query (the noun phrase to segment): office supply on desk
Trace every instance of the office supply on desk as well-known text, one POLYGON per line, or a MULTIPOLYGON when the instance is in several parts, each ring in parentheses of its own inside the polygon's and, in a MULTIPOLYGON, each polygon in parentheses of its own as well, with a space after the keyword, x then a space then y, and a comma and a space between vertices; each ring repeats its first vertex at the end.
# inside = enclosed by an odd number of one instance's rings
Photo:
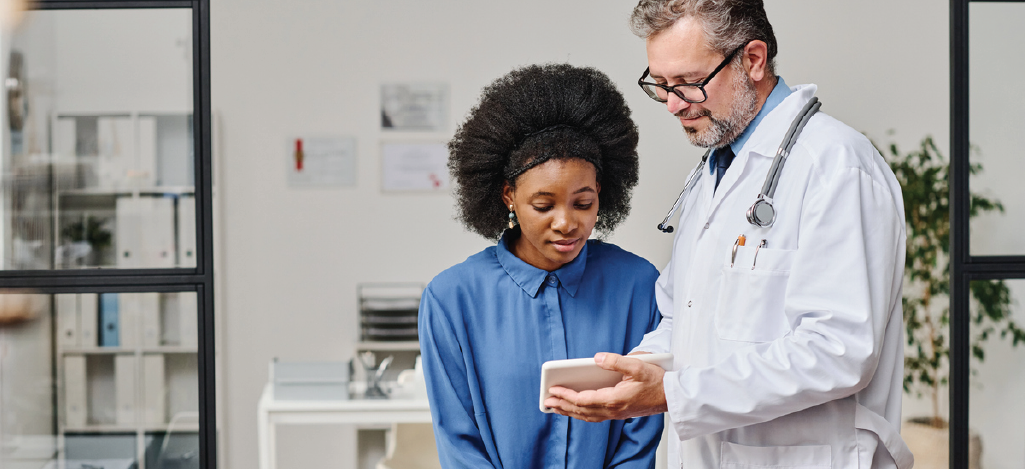
POLYGON ((423 288, 422 284, 414 283, 384 283, 380 284, 362 284, 357 287, 361 327, 361 341, 418 341, 417 321, 420 298, 423 288))
POLYGON ((270 365, 270 380, 273 384, 274 399, 280 401, 322 401, 345 400, 349 399, 349 388, 350 376, 349 364, 344 361, 279 361, 275 358, 270 365))
MULTIPOLYGON (((603 369, 595 363, 594 358, 585 358, 554 360, 547 361, 542 365, 539 407, 542 412, 551 414, 552 410, 544 405, 544 400, 551 396, 549 389, 554 386, 561 386, 575 391, 594 390, 606 387, 613 387, 622 380, 623 375, 618 372, 603 369)), ((656 354, 641 354, 628 356, 649 363, 654 364, 666 370, 671 370, 673 365, 673 356, 670 352, 656 354)))

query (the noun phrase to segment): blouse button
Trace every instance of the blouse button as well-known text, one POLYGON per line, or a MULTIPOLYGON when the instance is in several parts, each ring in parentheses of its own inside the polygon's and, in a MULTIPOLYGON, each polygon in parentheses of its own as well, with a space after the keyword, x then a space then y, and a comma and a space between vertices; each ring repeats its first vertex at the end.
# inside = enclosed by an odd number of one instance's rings
POLYGON ((692 306, 692 301, 688 301, 687 306, 690 307, 692 306))
POLYGON ((558 283, 558 279, 554 275, 550 275, 547 280, 547 283, 551 286, 556 286, 558 283))
POLYGON ((710 223, 706 223, 704 226, 704 229, 709 229, 710 225, 710 223))

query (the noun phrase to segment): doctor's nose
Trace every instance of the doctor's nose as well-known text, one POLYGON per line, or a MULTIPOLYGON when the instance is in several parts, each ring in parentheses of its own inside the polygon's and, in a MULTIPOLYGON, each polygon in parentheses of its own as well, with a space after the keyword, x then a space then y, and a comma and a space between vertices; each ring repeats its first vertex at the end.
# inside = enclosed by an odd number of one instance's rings
POLYGON ((688 109, 692 104, 684 100, 674 93, 668 93, 667 99, 666 103, 667 109, 671 114, 676 115, 680 112, 688 109))

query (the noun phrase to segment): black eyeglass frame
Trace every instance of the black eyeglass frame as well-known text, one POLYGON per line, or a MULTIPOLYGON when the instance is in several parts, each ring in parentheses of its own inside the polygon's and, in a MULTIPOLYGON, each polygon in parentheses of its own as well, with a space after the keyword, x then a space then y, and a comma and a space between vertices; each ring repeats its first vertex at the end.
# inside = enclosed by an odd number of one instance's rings
POLYGON ((646 68, 645 71, 638 80, 638 84, 646 94, 654 100, 663 103, 668 102, 668 93, 666 99, 662 99, 654 92, 645 87, 647 85, 653 86, 675 94, 681 99, 689 103, 697 104, 705 102, 708 98, 707 93, 704 88, 726 65, 730 63, 737 53, 747 47, 747 42, 732 51, 702 82, 696 83, 683 83, 671 86, 664 85, 650 82, 645 82, 644 79, 649 76, 650 71, 650 67, 646 68), (677 91, 677 87, 691 87, 696 88, 701 91, 703 98, 699 101, 686 98, 682 91, 677 91))

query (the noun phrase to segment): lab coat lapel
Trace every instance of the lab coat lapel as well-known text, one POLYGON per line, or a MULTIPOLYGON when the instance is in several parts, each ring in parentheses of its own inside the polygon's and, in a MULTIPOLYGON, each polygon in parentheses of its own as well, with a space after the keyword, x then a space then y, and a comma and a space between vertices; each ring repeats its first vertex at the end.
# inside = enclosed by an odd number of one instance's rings
POLYGON ((723 176, 717 189, 715 188, 714 183, 715 174, 710 178, 713 183, 709 185, 714 191, 711 200, 708 212, 708 219, 711 219, 717 209, 721 204, 723 200, 731 191, 738 181, 739 177, 743 172, 750 158, 749 152, 743 149, 735 158, 729 168, 723 176))

